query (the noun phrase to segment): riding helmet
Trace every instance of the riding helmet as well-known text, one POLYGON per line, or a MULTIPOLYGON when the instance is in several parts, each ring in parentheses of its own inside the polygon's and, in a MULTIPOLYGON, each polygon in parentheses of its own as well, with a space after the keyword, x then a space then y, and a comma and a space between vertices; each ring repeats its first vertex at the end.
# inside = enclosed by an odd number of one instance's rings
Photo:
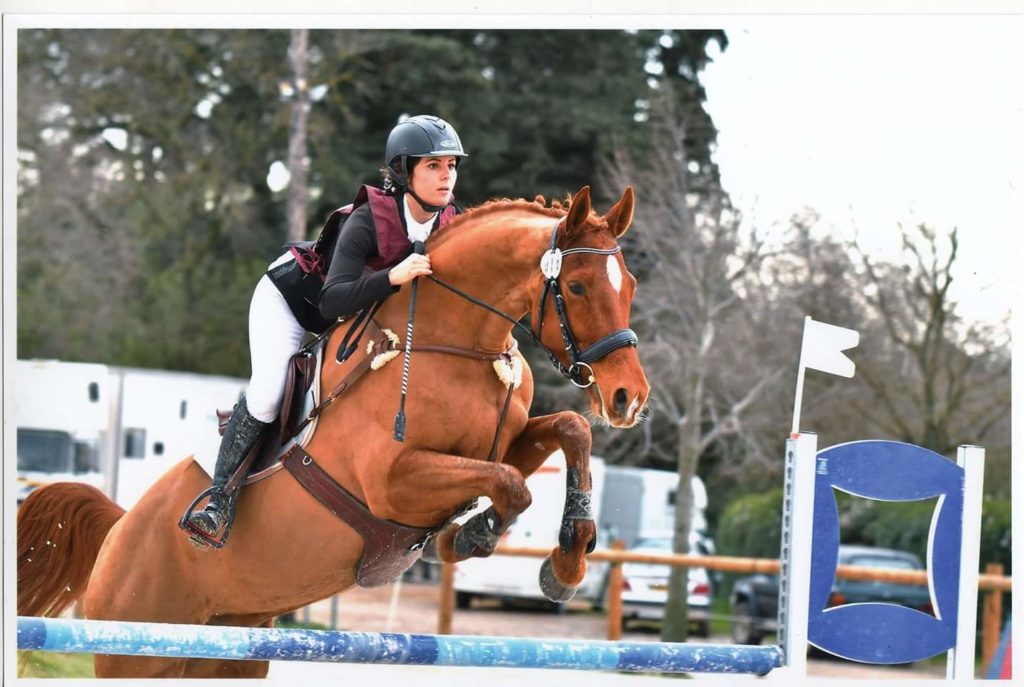
POLYGON ((459 135, 449 123, 439 117, 428 115, 418 115, 409 118, 395 126, 391 131, 386 142, 385 157, 391 178, 395 185, 401 188, 407 187, 409 174, 408 157, 447 156, 466 157, 459 135))

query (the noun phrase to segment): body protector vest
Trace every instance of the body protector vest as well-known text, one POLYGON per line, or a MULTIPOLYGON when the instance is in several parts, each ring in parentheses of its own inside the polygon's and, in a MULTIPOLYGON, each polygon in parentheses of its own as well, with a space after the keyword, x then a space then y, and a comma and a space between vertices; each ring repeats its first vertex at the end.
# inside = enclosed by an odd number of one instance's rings
MULTIPOLYGON (((322 317, 319 310, 319 295, 327 275, 342 225, 356 209, 368 203, 377 242, 377 255, 368 260, 367 267, 371 272, 392 268, 413 251, 402 221, 395 197, 376 187, 364 185, 359 189, 353 202, 332 212, 316 241, 297 242, 285 245, 295 258, 267 272, 268 276, 282 294, 296 319, 308 332, 319 333, 325 331, 333 322, 322 317)), ((449 204, 439 214, 438 228, 449 223, 459 212, 455 205, 449 204)))

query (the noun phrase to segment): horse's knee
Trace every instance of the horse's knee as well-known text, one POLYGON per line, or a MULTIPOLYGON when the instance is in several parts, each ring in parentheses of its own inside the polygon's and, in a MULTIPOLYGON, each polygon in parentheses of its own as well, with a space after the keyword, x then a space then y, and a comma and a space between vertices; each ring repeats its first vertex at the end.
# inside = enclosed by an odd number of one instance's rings
POLYGON ((581 414, 571 411, 567 411, 560 414, 553 425, 563 449, 567 455, 589 455, 592 440, 592 436, 589 422, 581 414))
POLYGON ((532 502, 532 497, 526 485, 525 479, 520 471, 514 467, 503 464, 498 464, 499 471, 493 493, 488 495, 502 520, 501 531, 503 532, 514 517, 528 508, 532 502))

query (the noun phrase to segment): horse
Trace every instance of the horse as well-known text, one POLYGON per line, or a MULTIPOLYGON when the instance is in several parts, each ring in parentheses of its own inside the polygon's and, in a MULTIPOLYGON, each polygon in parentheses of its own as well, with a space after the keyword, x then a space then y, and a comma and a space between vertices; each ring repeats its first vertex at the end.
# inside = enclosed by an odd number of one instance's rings
MULTIPOLYGON (((563 373, 588 391, 591 416, 616 428, 629 428, 642 419, 650 390, 627 322, 637 281, 627 269, 617 241, 633 222, 634 196, 630 187, 603 217, 592 211, 589 186, 564 201, 494 199, 462 214, 426 241, 434 279, 421 281, 415 312, 415 343, 438 349, 415 354, 408 368, 393 362, 369 373, 322 413, 306 449, 332 478, 382 520, 437 532, 429 547, 437 560, 451 563, 491 553, 500 535, 532 501, 525 480, 561 447, 568 467, 566 506, 558 543, 541 566, 541 583, 550 598, 567 599, 582 580, 597 531, 589 510, 591 425, 585 416, 571 410, 530 418, 533 378, 512 337, 513 321, 530 314, 534 334, 563 373), (490 361, 503 354, 522 368, 519 384, 500 382, 490 361), (402 442, 395 440, 392 423, 401 390, 407 389, 407 430, 402 442), (483 495, 492 505, 461 523, 453 517, 483 495), (445 353, 460 347, 483 358, 445 353)), ((240 494, 232 538, 219 550, 199 550, 178 528, 178 517, 211 480, 190 455, 164 473, 127 513, 93 486, 63 482, 36 489, 20 507, 17 520, 18 615, 58 615, 76 601, 90 619, 262 627, 273 627, 274 618, 357 585, 364 539, 288 475, 276 474, 247 486, 240 494)), ((96 677, 265 677, 269 662, 96 655, 96 677)), ((382 328, 406 332, 411 289, 402 289, 384 302, 373 318, 382 328)), ((326 339, 321 389, 334 389, 353 360, 339 364, 333 355, 352 322, 344 323, 326 339)))

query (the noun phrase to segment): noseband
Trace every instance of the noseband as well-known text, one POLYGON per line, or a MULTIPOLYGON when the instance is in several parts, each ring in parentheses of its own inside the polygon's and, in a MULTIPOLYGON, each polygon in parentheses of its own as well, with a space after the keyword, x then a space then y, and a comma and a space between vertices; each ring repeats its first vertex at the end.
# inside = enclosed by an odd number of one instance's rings
POLYGON ((538 308, 538 320, 536 332, 525 327, 512 317, 492 306, 431 275, 426 275, 429 279, 467 300, 500 316, 526 332, 547 354, 554 367, 567 379, 580 388, 589 388, 595 381, 591 364, 605 357, 619 348, 638 345, 638 336, 630 329, 621 329, 603 337, 581 351, 569 325, 564 300, 559 281, 562 259, 566 256, 578 254, 612 255, 621 251, 621 245, 610 249, 601 249, 585 247, 574 248, 563 251, 556 246, 559 223, 553 228, 549 248, 542 256, 540 266, 545 278, 545 284, 538 308), (569 364, 565 365, 541 340, 542 326, 549 292, 553 295, 561 333, 569 364))

